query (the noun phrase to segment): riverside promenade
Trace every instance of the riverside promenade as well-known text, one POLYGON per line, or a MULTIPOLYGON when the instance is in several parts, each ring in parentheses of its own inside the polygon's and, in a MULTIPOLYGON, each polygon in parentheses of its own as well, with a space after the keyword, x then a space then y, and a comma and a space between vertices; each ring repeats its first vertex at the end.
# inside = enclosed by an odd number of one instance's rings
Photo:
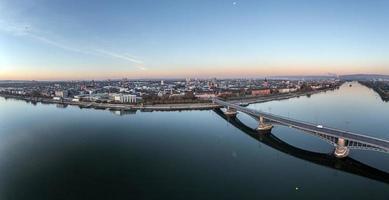
MULTIPOLYGON (((77 106, 81 108, 91 108, 105 110, 105 109, 114 110, 138 110, 151 112, 152 111, 170 111, 193 110, 208 110, 218 108, 222 107, 213 103, 210 98, 209 103, 198 103, 176 104, 160 104, 150 105, 146 104, 144 105, 122 104, 118 103, 118 104, 107 103, 85 102, 61 101, 54 100, 49 98, 32 97, 20 96, 18 95, 0 94, 1 97, 16 99, 34 103, 51 104, 59 104, 66 105, 77 106)), ((228 100, 228 102, 235 103, 243 103, 247 104, 262 103, 271 101, 275 101, 288 99, 295 98, 303 96, 308 96, 328 91, 329 89, 325 90, 321 90, 306 92, 289 93, 285 94, 281 94, 266 96, 255 97, 228 100)))

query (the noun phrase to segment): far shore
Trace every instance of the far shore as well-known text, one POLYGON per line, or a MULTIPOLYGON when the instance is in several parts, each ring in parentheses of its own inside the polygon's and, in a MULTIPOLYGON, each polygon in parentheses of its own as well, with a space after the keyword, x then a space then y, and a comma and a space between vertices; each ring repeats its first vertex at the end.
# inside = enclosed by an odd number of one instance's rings
MULTIPOLYGON (((91 108, 104 110, 108 109, 114 111, 134 111, 139 110, 147 112, 158 111, 170 111, 193 110, 208 110, 217 108, 221 108, 221 106, 213 104, 212 102, 206 103, 199 103, 177 104, 166 104, 144 105, 120 104, 101 103, 91 102, 79 102, 57 101, 52 99, 46 98, 27 97, 18 95, 0 94, 3 98, 10 98, 14 99, 23 100, 27 102, 47 104, 55 104, 64 106, 64 107, 69 105, 73 106, 77 106, 81 108, 91 108)), ((287 100, 285 99, 297 98, 301 96, 308 96, 328 91, 338 89, 336 88, 329 88, 325 89, 306 92, 301 92, 281 94, 265 96, 254 97, 229 100, 229 102, 241 104, 246 106, 250 104, 261 103, 272 101, 287 100)))
POLYGON ((254 98, 253 97, 249 98, 245 98, 229 100, 228 101, 232 103, 240 103, 250 105, 248 104, 263 103, 273 101, 285 100, 293 98, 297 98, 303 96, 309 96, 320 93, 332 90, 335 90, 339 88, 337 87, 333 87, 335 88, 329 88, 318 90, 311 91, 305 92, 300 92, 281 94, 275 95, 265 96, 254 98))

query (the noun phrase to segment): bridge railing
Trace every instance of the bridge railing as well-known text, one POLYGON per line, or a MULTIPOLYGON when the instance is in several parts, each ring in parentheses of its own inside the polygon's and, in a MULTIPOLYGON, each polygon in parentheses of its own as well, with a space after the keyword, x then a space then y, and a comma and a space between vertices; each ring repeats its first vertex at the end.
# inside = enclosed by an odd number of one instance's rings
MULTIPOLYGON (((363 134, 361 134, 346 130, 340 130, 340 129, 329 126, 323 126, 323 128, 320 128, 320 130, 325 129, 323 130, 328 130, 335 131, 340 133, 349 134, 363 138, 389 143, 389 141, 384 139, 382 139, 367 135, 363 134)), ((287 117, 276 115, 270 113, 266 113, 267 115, 272 116, 277 118, 286 119, 292 121, 293 121, 304 124, 314 126, 316 127, 317 125, 310 122, 302 121, 303 120, 294 119, 287 117)))

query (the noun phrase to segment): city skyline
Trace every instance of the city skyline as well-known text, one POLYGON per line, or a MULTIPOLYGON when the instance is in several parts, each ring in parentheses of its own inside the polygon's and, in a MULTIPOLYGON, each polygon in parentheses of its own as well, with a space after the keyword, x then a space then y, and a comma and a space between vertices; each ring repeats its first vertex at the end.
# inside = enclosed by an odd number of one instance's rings
POLYGON ((312 199, 318 200, 341 199, 358 199, 389 200, 389 0, 40 0, 0 0, 0 200, 105 199, 194 199, 312 199))
POLYGON ((1 1, 0 8, 0 80, 64 80, 134 78, 181 78, 190 77, 207 78, 211 77, 230 78, 250 78, 272 76, 347 74, 367 73, 372 74, 389 74, 389 59, 386 54, 389 50, 389 26, 387 10, 389 3, 385 1, 327 1, 323 2, 301 1, 184 1, 141 1, 118 1, 111 3, 100 1, 68 1, 64 2, 44 1, 1 1))

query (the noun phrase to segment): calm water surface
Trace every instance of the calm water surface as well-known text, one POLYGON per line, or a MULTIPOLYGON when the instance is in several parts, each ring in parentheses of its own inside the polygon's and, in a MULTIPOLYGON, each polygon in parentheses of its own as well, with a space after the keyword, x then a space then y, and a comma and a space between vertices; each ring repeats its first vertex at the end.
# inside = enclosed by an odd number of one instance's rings
MULTIPOLYGON (((330 156, 333 150, 330 145, 316 138, 296 130, 275 126, 271 135, 281 140, 275 140, 270 137, 249 136, 257 122, 244 114, 238 114, 238 120, 228 122, 213 111, 161 112, 138 112, 134 114, 118 116, 108 111, 81 109, 77 107, 58 108, 54 105, 33 105, 22 101, 0 98, 0 199, 8 200, 19 199, 128 199, 132 197, 140 199, 299 199, 389 199, 389 180, 385 173, 389 173, 389 154, 376 152, 355 150, 350 153, 351 160, 338 162, 330 156), (362 163, 381 170, 380 178, 367 178, 369 173, 375 175, 377 171, 358 166, 362 163), (355 174, 350 171, 364 168, 355 174), (323 155, 319 160, 317 155, 323 155)), ((338 90, 311 96, 253 105, 249 107, 320 124, 346 129, 372 136, 389 139, 389 103, 382 102, 377 94, 363 86, 353 82, 353 88, 345 84, 338 90)))

